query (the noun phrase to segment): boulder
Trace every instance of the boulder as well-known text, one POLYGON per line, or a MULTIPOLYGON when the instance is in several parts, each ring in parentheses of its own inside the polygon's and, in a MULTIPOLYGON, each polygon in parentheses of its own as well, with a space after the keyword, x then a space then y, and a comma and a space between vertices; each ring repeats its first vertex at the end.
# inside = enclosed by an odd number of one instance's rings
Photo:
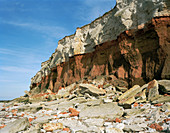
POLYGON ((156 80, 152 80, 152 81, 148 83, 148 85, 146 93, 148 93, 148 99, 149 101, 153 101, 153 99, 159 95, 158 86, 158 82, 156 80))
POLYGON ((90 118, 109 118, 113 119, 114 118, 121 117, 123 114, 123 108, 118 106, 116 103, 110 103, 106 104, 101 104, 98 106, 93 106, 87 107, 81 110, 79 114, 79 117, 82 118, 87 118, 85 117, 90 118))
POLYGON ((144 90, 143 91, 136 94, 135 96, 136 102, 145 102, 146 100, 146 89, 144 90))
POLYGON ((134 85, 134 86, 124 93, 118 98, 119 102, 119 104, 130 104, 134 102, 135 102, 135 96, 137 93, 142 91, 139 85, 134 85))
POLYGON ((96 95, 94 96, 101 95, 102 95, 106 93, 105 90, 100 88, 100 89, 97 87, 91 84, 80 84, 79 86, 81 90, 79 91, 83 94, 88 93, 91 95, 96 95))
POLYGON ((0 130, 0 133, 15 133, 20 131, 24 131, 29 125, 29 123, 28 118, 21 118, 23 119, 19 119, 15 121, 8 124, 7 126, 0 130))
POLYGON ((68 97, 70 95, 69 90, 63 88, 59 90, 57 94, 61 97, 68 97))
POLYGON ((170 94, 170 80, 159 80, 158 82, 159 86, 159 90, 164 93, 170 94))
POLYGON ((136 101, 135 98, 136 97, 129 97, 131 98, 121 101, 119 101, 120 106, 122 104, 131 104, 136 101))

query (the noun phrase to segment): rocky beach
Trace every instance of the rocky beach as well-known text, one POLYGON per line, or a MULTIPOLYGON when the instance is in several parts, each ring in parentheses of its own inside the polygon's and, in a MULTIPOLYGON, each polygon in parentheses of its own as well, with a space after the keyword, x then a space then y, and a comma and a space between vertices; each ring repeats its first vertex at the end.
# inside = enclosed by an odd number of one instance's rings
POLYGON ((54 93, 49 90, 48 89, 48 93, 42 93, 32 96, 28 91, 26 96, 18 98, 10 102, 0 104, 0 123, 1 133, 60 133, 83 133, 87 132, 106 133, 140 132, 163 132, 168 133, 170 129, 170 80, 160 80, 158 81, 154 80, 142 86, 136 85, 131 88, 121 87, 127 84, 121 80, 115 79, 114 75, 108 77, 99 77, 94 80, 83 80, 78 83, 73 84, 65 88, 60 88, 59 93, 54 93), (114 87, 112 81, 119 86, 114 87))
POLYGON ((169 0, 117 0, 116 6, 108 12, 83 27, 77 28, 75 34, 65 37, 58 42, 58 46, 55 51, 47 61, 41 63, 41 68, 31 80, 30 91, 25 91, 25 95, 8 102, 0 102, 0 133, 111 133, 138 132, 142 133, 159 132, 170 133, 170 4, 169 0))

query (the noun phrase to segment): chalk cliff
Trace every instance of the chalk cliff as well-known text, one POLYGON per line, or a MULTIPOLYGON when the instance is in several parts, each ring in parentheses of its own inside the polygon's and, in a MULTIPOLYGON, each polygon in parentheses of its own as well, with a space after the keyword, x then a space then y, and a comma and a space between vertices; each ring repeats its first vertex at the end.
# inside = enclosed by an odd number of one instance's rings
POLYGON ((31 80, 31 84, 30 86, 31 90, 36 89, 43 91, 49 89, 57 93, 59 87, 69 85, 85 77, 93 79, 97 76, 104 75, 113 75, 120 79, 127 81, 130 85, 139 84, 139 85, 154 79, 170 79, 170 6, 170 0, 118 0, 115 8, 106 13, 101 17, 98 18, 91 23, 79 28, 77 28, 75 34, 65 37, 58 42, 58 46, 49 59, 41 64, 42 68, 31 80))

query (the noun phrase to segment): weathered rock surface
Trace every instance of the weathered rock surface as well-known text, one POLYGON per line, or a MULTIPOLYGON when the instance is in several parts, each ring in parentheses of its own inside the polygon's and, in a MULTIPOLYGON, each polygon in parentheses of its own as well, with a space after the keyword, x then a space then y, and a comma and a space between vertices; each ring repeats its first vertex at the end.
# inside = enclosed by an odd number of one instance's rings
POLYGON ((4 128, 0 130, 1 133, 15 133, 20 131, 24 131, 29 125, 28 119, 26 118, 21 118, 23 119, 19 119, 11 123, 4 128))
POLYGON ((110 118, 112 119, 117 117, 121 117, 123 114, 123 108, 122 108, 116 105, 118 104, 115 103, 110 103, 106 104, 102 104, 98 106, 91 107, 87 107, 85 108, 81 111, 80 112, 79 116, 81 117, 79 118, 87 118, 92 117, 97 118, 101 117, 102 118, 110 118))
POLYGON ((168 80, 162 80, 158 81, 158 82, 160 90, 164 93, 170 94, 170 81, 168 80))
POLYGON ((91 119, 86 119, 84 122, 84 124, 88 126, 88 127, 92 126, 96 126, 99 127, 103 126, 104 122, 104 120, 100 118, 93 118, 91 119))
POLYGON ((142 93, 141 92, 143 88, 138 85, 136 85, 134 86, 121 95, 118 99, 120 100, 119 103, 120 104, 130 104, 136 101, 135 96, 137 97, 141 97, 142 99, 146 97, 142 95, 145 95, 142 93), (141 94, 138 94, 139 93, 141 94))
POLYGON ((121 100, 126 99, 127 99, 134 96, 135 95, 140 91, 139 88, 140 90, 140 86, 138 85, 136 85, 134 86, 130 89, 127 91, 117 99, 121 100))
POLYGON ((47 123, 51 120, 49 119, 53 119, 48 116, 43 116, 45 117, 40 117, 32 121, 33 124, 36 124, 41 123, 39 124, 47 123))
POLYGON ((148 100, 153 101, 154 98, 158 96, 159 96, 158 88, 158 84, 156 80, 154 80, 150 82, 149 81, 147 89, 148 95, 148 100))
MULTIPOLYGON (((66 37, 59 41, 57 48, 48 61, 42 63, 42 69, 31 79, 31 92, 33 93, 42 92, 48 89, 52 90, 53 92, 57 92, 60 86, 66 86, 79 80, 85 77, 93 79, 97 76, 106 75, 115 75, 119 79, 123 79, 127 81, 129 85, 137 84, 141 85, 154 79, 170 78, 170 57, 169 53, 170 49, 169 39, 170 11, 170 5, 168 0, 147 0, 149 1, 135 0, 117 0, 117 3, 116 7, 91 23, 80 28, 77 28, 75 34, 66 37)), ((101 82, 96 82, 96 84, 103 83, 101 82)))

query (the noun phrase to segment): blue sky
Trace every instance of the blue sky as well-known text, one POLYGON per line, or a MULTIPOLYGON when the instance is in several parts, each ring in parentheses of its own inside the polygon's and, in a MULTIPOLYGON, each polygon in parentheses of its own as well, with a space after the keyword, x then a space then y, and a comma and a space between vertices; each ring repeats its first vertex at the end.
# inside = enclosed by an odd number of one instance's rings
POLYGON ((65 36, 73 34, 77 28, 89 23, 109 10, 115 6, 115 0, 0 0, 0 100, 11 99, 24 95, 24 90, 29 90, 29 88, 31 77, 33 77, 40 68, 42 62, 48 59, 57 47, 57 42, 65 36))

